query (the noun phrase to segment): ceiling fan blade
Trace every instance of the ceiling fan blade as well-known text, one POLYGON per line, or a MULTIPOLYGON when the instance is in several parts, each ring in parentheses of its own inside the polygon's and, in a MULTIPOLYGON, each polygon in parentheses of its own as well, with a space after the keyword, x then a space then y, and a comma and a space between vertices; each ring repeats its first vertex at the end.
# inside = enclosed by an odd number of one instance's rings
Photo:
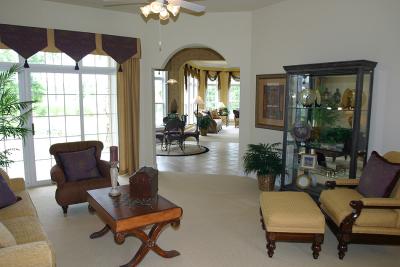
POLYGON ((205 11, 206 9, 206 7, 201 5, 186 1, 182 0, 168 0, 168 3, 175 5, 178 5, 182 7, 183 8, 196 12, 200 13, 205 11))
POLYGON ((107 7, 114 7, 121 6, 136 5, 142 5, 146 3, 119 3, 119 4, 117 3, 115 4, 106 4, 102 6, 107 7))

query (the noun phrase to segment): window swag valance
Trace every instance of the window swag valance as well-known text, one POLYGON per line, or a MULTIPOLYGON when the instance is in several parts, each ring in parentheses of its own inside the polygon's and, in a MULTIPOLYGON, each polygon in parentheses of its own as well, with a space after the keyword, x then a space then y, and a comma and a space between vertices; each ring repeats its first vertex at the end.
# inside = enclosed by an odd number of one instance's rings
POLYGON ((11 25, 5 24, 0 24, 0 48, 9 48, 14 50, 25 59, 24 67, 29 68, 27 59, 40 51, 51 52, 63 52, 72 58, 76 61, 75 69, 78 70, 78 63, 82 58, 89 54, 107 55, 113 58, 119 65, 119 72, 123 71, 121 65, 130 58, 140 58, 140 40, 136 38, 118 36, 102 34, 52 29, 11 25))
POLYGON ((220 90, 222 87, 221 81, 221 77, 220 76, 225 73, 229 73, 228 80, 228 88, 230 88, 231 80, 232 79, 238 82, 240 81, 240 71, 228 71, 206 70, 202 70, 198 68, 192 66, 188 64, 184 64, 184 76, 186 88, 188 88, 188 77, 190 76, 195 78, 199 80, 200 82, 200 72, 202 71, 206 72, 204 77, 205 81, 205 87, 207 87, 208 81, 208 79, 212 81, 215 81, 218 77, 218 89, 220 90))

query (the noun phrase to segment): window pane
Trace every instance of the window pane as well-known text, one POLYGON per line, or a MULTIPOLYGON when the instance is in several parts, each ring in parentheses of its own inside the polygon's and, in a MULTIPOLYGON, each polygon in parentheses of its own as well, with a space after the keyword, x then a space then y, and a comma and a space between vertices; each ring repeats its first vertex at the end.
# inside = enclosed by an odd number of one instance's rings
POLYGON ((37 181, 42 181, 49 180, 50 178, 50 170, 52 166, 52 160, 50 159, 46 159, 48 160, 36 160, 35 165, 36 163, 36 171, 37 181))
POLYGON ((97 100, 96 95, 90 95, 88 96, 84 96, 83 101, 84 110, 84 114, 96 114, 97 112, 97 100))
POLYGON ((155 103, 163 103, 164 101, 163 92, 164 94, 163 85, 163 81, 161 80, 155 80, 155 103))
POLYGON ((98 133, 110 133, 112 132, 111 125, 111 117, 107 115, 98 115, 98 133))
POLYGON ((206 109, 210 110, 211 109, 217 109, 218 107, 218 91, 216 83, 216 81, 212 82, 211 83, 210 79, 207 87, 205 99, 205 103, 206 109))
POLYGON ((107 95, 99 95, 97 96, 98 110, 98 114, 108 114, 112 111, 110 111, 111 105, 111 96, 107 95))
POLYGON ((97 94, 110 94, 111 92, 111 88, 110 79, 109 75, 96 75, 95 80, 96 78, 97 94))
POLYGON ((85 95, 96 94, 96 75, 88 74, 84 74, 86 75, 82 75, 83 90, 83 94, 85 95))
POLYGON ((65 114, 64 109, 64 103, 65 99, 63 95, 50 95, 48 96, 49 104, 49 115, 52 116, 63 115, 65 114))
POLYGON ((10 49, 0 49, 0 62, 10 62, 15 63, 19 62, 18 54, 14 51, 10 49))
POLYGON ((81 129, 80 116, 67 116, 66 119, 66 135, 69 136, 80 136, 81 134, 81 129))
POLYGON ((85 115, 84 118, 84 125, 85 135, 88 134, 97 134, 97 116, 95 115, 85 115))
POLYGON ((69 66, 74 65, 76 64, 74 60, 70 57, 64 53, 59 53, 43 52, 39 52, 34 55, 28 59, 28 63, 31 64, 39 64, 56 65, 60 65, 69 66))
POLYGON ((66 95, 65 98, 65 114, 68 115, 78 115, 80 114, 80 110, 79 95, 66 95))
POLYGON ((34 140, 35 154, 35 159, 37 160, 46 159, 50 159, 51 157, 51 155, 49 153, 48 149, 50 146, 50 140, 47 138, 37 138, 34 140))
POLYGON ((114 67, 116 66, 116 62, 110 57, 109 56, 97 55, 90 55, 92 54, 85 56, 82 60, 82 64, 83 66, 96 67, 114 67))
POLYGON ((51 117, 49 118, 50 122, 50 136, 53 137, 65 137, 66 134, 65 129, 65 117, 51 117))

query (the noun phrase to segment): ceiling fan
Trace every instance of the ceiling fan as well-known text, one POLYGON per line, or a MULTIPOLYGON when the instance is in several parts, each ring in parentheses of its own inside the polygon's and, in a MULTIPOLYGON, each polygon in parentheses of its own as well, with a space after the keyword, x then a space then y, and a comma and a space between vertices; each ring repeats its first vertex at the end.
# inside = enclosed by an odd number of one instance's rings
POLYGON ((183 0, 157 0, 150 2, 134 2, 134 0, 128 0, 124 1, 120 0, 103 0, 105 7, 122 6, 127 5, 145 5, 140 8, 142 14, 146 17, 153 13, 155 14, 159 14, 159 18, 162 20, 167 20, 170 16, 170 12, 173 16, 177 16, 181 8, 197 13, 204 12, 206 8, 204 6, 183 0))

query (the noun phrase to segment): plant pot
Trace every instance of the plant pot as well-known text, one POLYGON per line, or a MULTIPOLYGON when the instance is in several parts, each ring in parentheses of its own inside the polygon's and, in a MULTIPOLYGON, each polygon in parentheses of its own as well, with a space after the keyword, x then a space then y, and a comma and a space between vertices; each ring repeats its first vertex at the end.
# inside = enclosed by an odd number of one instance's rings
POLYGON ((261 191, 274 191, 275 181, 275 176, 271 175, 259 175, 257 176, 259 189, 261 191))
POLYGON ((207 134, 208 130, 206 129, 200 129, 200 132, 201 136, 207 136, 207 134))

